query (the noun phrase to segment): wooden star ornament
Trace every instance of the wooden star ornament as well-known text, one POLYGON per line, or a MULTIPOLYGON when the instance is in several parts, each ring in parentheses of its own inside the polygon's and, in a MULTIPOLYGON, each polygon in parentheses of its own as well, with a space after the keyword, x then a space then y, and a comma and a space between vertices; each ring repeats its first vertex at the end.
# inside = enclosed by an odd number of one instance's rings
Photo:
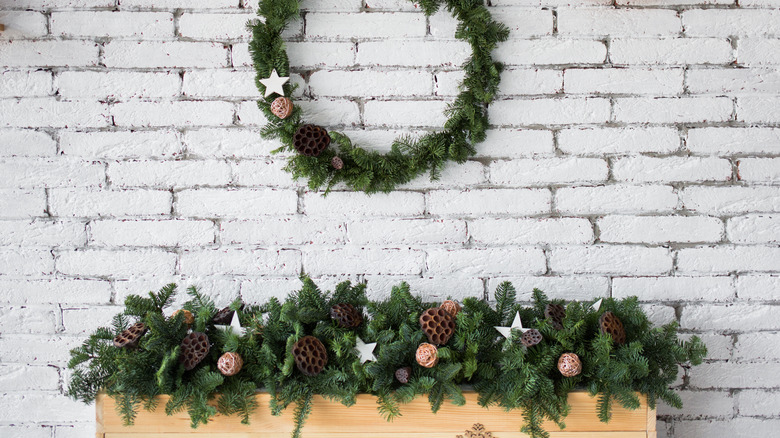
POLYGON ((357 337, 355 349, 360 359, 360 363, 364 363, 368 361, 376 361, 376 357, 373 355, 373 351, 378 343, 372 343, 366 344, 361 338, 357 337))
POLYGON ((259 82, 265 86, 265 90, 264 97, 268 97, 275 93, 281 96, 285 96, 284 95, 283 85, 289 81, 289 77, 280 77, 274 68, 269 78, 259 80, 261 81, 259 82))
POLYGON ((519 312, 517 312, 513 321, 510 327, 503 327, 495 326, 494 328, 503 336, 507 339, 510 339, 512 336, 512 330, 518 330, 522 333, 530 329, 523 327, 519 312))

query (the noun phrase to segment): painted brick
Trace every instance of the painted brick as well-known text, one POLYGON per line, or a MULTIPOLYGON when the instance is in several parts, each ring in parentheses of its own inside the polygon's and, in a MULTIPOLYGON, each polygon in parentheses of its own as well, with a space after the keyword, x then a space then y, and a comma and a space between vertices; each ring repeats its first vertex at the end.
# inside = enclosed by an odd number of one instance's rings
POLYGON ((737 61, 741 64, 753 66, 775 65, 780 64, 780 40, 776 39, 748 38, 740 38, 738 44, 738 54, 737 61))
MULTIPOLYGON (((25 280, 0 280, 0 302, 8 304, 24 304, 28 305, 43 304, 108 304, 111 298, 111 284, 107 281, 95 280, 65 279, 25 280)), ((65 355, 60 359, 65 361, 65 355)))
POLYGON ((231 163, 233 183, 238 186, 264 186, 287 187, 306 187, 305 181, 294 181, 289 174, 284 169, 287 163, 284 159, 266 159, 264 160, 244 160, 239 162, 231 163))
POLYGON ((669 212, 676 208, 679 199, 672 186, 643 186, 621 185, 608 185, 606 186, 561 188, 556 191, 555 198, 555 204, 557 211, 567 214, 599 214, 622 213, 669 212))
POLYGON ((737 99, 736 107, 737 111, 737 119, 743 121, 750 123, 773 123, 780 122, 780 109, 777 108, 780 103, 780 97, 747 96, 737 99))
POLYGON ((734 357, 743 361, 777 361, 780 357, 780 348, 778 348, 780 337, 780 333, 758 332, 756 333, 749 333, 739 334, 735 347, 734 357))
POLYGON ((55 216, 70 217, 143 216, 152 216, 167 215, 171 213, 172 194, 167 191, 145 190, 106 190, 84 189, 54 189, 49 191, 49 204, 51 214, 55 216))
POLYGON ((603 42, 579 39, 554 39, 517 40, 512 40, 500 44, 494 52, 494 57, 509 65, 550 65, 573 64, 599 64, 605 61, 608 50, 603 42))
POLYGON ((6 358, 5 362, 32 364, 63 364, 67 362, 69 355, 69 350, 76 347, 82 343, 83 339, 71 336, 33 335, 22 335, 6 334, 0 341, 0 353, 6 358))
POLYGON ((410 71, 370 71, 366 70, 360 71, 340 71, 326 70, 313 73, 309 79, 309 86, 314 96, 409 96, 428 95, 432 94, 432 86, 433 82, 431 74, 426 72, 410 71))
POLYGON ((248 70, 197 70, 185 73, 182 89, 182 95, 197 97, 260 98, 261 94, 255 84, 255 72, 248 70))
POLYGON ((546 262, 544 254, 540 248, 530 247, 515 247, 517 248, 463 249, 433 249, 427 251, 427 272, 433 274, 452 274, 480 276, 493 275, 500 273, 505 274, 540 274, 546 271, 546 262))
POLYGON ((16 364, 2 364, 0 367, 0 387, 4 391, 49 391, 59 389, 59 375, 58 370, 52 367, 32 366, 27 366, 16 364))
POLYGON ((55 140, 48 133, 32 130, 10 129, 0 129, 0 144, 4 144, 0 151, 0 156, 51 156, 55 154, 57 147, 55 140))
POLYGON ((683 69, 617 69, 611 68, 609 69, 566 69, 564 75, 564 91, 568 94, 638 94, 661 95, 677 95, 683 92, 683 69))
POLYGON ((780 378, 777 374, 770 371, 777 364, 751 364, 720 362, 703 364, 699 367, 694 368, 690 372, 690 385, 696 388, 752 388, 766 386, 776 386, 780 385, 780 378))
POLYGON ((304 194, 304 211, 307 215, 316 216, 421 216, 425 209, 424 197, 421 193, 405 192, 393 192, 385 194, 368 195, 357 192, 332 192, 325 196, 320 193, 311 192, 304 194))
POLYGON ((36 276, 49 275, 54 272, 54 258, 50 251, 38 249, 28 249, 0 249, 0 274, 11 276, 36 276))
POLYGON ((606 181, 608 174, 607 162, 601 159, 591 158, 545 158, 543 159, 521 159, 509 161, 500 161, 493 163, 490 167, 490 180, 494 183, 502 185, 540 185, 606 181))
POLYGON ((598 220, 597 225, 600 231, 600 238, 603 242, 626 243, 643 243, 658 244, 674 242, 690 243, 697 242, 716 242, 721 240, 723 235, 723 222, 717 218, 707 217, 669 216, 608 216, 598 220))
POLYGON ((742 181, 751 181, 769 183, 780 181, 780 159, 776 158, 746 158, 738 161, 738 178, 742 181))
POLYGON ((60 133, 59 149, 63 155, 81 157, 113 159, 124 159, 158 157, 171 157, 181 154, 183 150, 178 133, 173 130, 156 130, 154 131, 95 131, 84 132, 72 131, 64 131, 60 133))
POLYGON ((239 8, 239 3, 234 0, 153 0, 122 0, 122 6, 136 8, 156 8, 167 9, 190 8, 201 9, 224 8, 239 8))
POLYGON ((364 120, 367 125, 384 126, 442 126, 448 120, 444 112, 447 107, 447 103, 442 101, 368 101, 364 107, 364 120))
POLYGON ((105 165, 100 162, 92 162, 64 159, 39 159, 13 158, 0 162, 0 186, 11 188, 42 187, 93 187, 105 184, 105 165))
POLYGON ((131 41, 111 41, 105 45, 104 63, 109 68, 145 68, 188 67, 214 68, 227 66, 228 51, 221 43, 207 42, 162 41, 158 42, 143 41, 139 42, 131 41))
POLYGON ((46 334, 54 332, 56 328, 55 306, 9 306, 7 307, 0 307, 0 327, 4 334, 46 334))
POLYGON ((59 101, 52 98, 32 98, 17 100, 0 100, 0 127, 56 127, 60 128, 89 127, 104 127, 109 125, 108 112, 108 105, 93 101, 59 101))
POLYGON ((296 191, 286 190, 258 189, 198 189, 181 191, 176 195, 175 210, 177 214, 187 217, 200 217, 204 218, 217 217, 252 217, 268 215, 291 214, 296 212, 298 197, 296 191))
POLYGON ((94 410, 73 399, 67 397, 57 392, 42 392, 27 394, 23 393, 17 394, 8 394, 4 396, 0 405, 8 417, 20 422, 35 422, 43 418, 50 419, 47 421, 60 423, 78 421, 94 421, 94 410))
POLYGON ((478 217, 487 215, 496 216, 502 216, 506 215, 519 216, 550 213, 551 197, 549 190, 543 189, 476 189, 474 190, 438 190, 429 192, 427 200, 428 212, 433 215, 448 216, 474 216, 478 217))
POLYGON ((261 138, 260 133, 254 130, 241 129, 207 128, 209 129, 188 130, 181 139, 189 154, 200 157, 211 158, 221 158, 232 157, 239 158, 267 156, 271 155, 271 151, 279 147, 279 143, 274 140, 268 140, 261 138))
POLYGON ((615 38, 610 41, 610 59, 614 64, 625 65, 637 64, 642 65, 678 65, 701 64, 727 64, 734 61, 733 49, 729 40, 725 38, 664 38, 660 39, 648 38, 615 38))
POLYGON ((492 293, 502 281, 510 281, 516 288, 518 301, 530 302, 533 298, 533 289, 537 288, 543 291, 552 299, 581 300, 590 300, 600 297, 608 297, 609 278, 601 276, 531 276, 493 277, 488 280, 488 290, 492 293))
MULTIPOLYGON (((499 88, 499 95, 531 95, 554 94, 562 92, 563 88, 563 73, 555 70, 539 69, 513 69, 503 71, 501 75, 501 82, 499 88)), ((442 85, 442 74, 437 74, 438 79, 437 90, 441 89, 442 85)), ((457 90, 453 90, 450 94, 453 95, 457 94, 457 90)), ((456 75, 460 72, 454 72, 449 75, 456 75)), ((441 93, 437 91, 437 95, 441 93)))
POLYGON ((421 250, 404 249, 352 248, 342 249, 321 249, 309 250, 304 253, 303 271, 311 275, 321 275, 325 273, 346 274, 403 275, 421 274, 425 255, 421 250))
POLYGON ((255 250, 233 249, 215 249, 213 250, 187 250, 181 254, 180 269, 183 274, 190 275, 211 275, 215 274, 238 275, 266 274, 275 275, 296 275, 300 273, 301 265, 301 253, 294 250, 273 250, 259 249, 255 250))
POLYGON ((399 189, 406 190, 439 189, 464 188, 477 186, 486 183, 485 167, 482 163, 475 161, 469 161, 455 166, 446 166, 437 179, 431 179, 430 174, 425 173, 398 187, 399 189))
POLYGON ((683 309, 681 319, 681 327, 696 330, 714 330, 729 331, 762 330, 777 330, 779 325, 777 320, 769 317, 775 310, 770 306, 739 304, 717 305, 711 304, 703 305, 688 305, 683 309))
MULTIPOLYGON (((358 105, 354 102, 343 100, 325 100, 321 99, 316 101, 300 102, 299 105, 302 109, 308 123, 330 126, 339 125, 356 125, 360 123, 360 115, 358 105)), ((263 116, 263 121, 255 124, 262 125, 266 124, 263 116)), ((242 112, 239 112, 239 118, 242 118, 242 112)), ((241 107, 243 112, 244 106, 241 107)), ((257 105, 253 105, 255 109, 257 105)))
POLYGON ((161 102, 146 102, 135 101, 115 104, 111 110, 114 122, 117 126, 136 127, 173 126, 177 125, 196 126, 224 126, 232 124, 233 120, 234 107, 232 103, 226 102, 209 101, 205 102, 185 101, 161 102))
POLYGON ((53 94, 52 79, 52 73, 45 71, 2 71, 0 74, 0 97, 26 97, 48 96, 53 94))
POLYGON ((753 9, 723 10, 714 9, 710 10, 688 10, 681 15, 686 36, 718 36, 775 34, 780 33, 780 11, 774 10, 769 11, 753 9))
POLYGON ((469 221, 469 233, 475 242, 480 244, 503 245, 521 245, 546 243, 551 244, 562 244, 593 243, 593 232, 591 223, 587 219, 577 218, 545 218, 543 219, 484 219, 469 221))
POLYGON ((477 157, 507 158, 537 156, 535 155, 552 155, 554 150, 553 137, 551 131, 541 130, 507 129, 488 129, 485 141, 477 146, 477 157))
POLYGON ((775 94, 780 93, 780 72, 764 69, 745 69, 705 70, 693 69, 688 71, 686 85, 689 92, 699 94, 747 94, 760 93, 775 94))
POLYGON ((595 245, 593 246, 582 246, 554 247, 551 252, 550 259, 550 269, 556 273, 578 274, 583 273, 606 274, 641 275, 666 274, 672 270, 672 256, 667 248, 650 248, 634 246, 617 246, 595 245))
POLYGON ((747 154, 780 153, 780 129, 754 127, 744 128, 712 128, 689 129, 686 144, 688 149, 692 152, 698 154, 736 155, 747 154))
POLYGON ((99 46, 93 41, 75 41, 35 40, 21 41, 0 41, 0 65, 7 67, 48 67, 59 66, 78 67, 97 66, 99 58, 99 46))
POLYGON ((19 246, 33 246, 54 247, 63 246, 67 247, 80 246, 86 244, 86 228, 85 223, 73 221, 48 221, 42 220, 26 221, 0 221, 0 245, 19 246))
POLYGON ((43 13, 30 11, 2 11, 0 14, 0 19, 6 25, 0 39, 26 39, 40 37, 44 36, 48 33, 47 28, 47 18, 43 13))
MULTIPOLYGON (((439 41, 429 42, 408 40, 400 41, 381 41, 359 42, 356 57, 356 63, 360 65, 403 66, 458 66, 465 62, 471 52, 467 43, 455 41, 439 41)), ((341 53, 347 54, 342 48, 341 53)))
POLYGON ((728 240, 734 243, 776 243, 780 242, 780 213, 773 215, 752 215, 736 217, 729 219, 727 225, 727 230, 728 240))
POLYGON ((359 245, 390 245, 407 244, 412 245, 465 243, 467 239, 467 230, 465 221, 437 219, 374 219, 351 222, 347 223, 346 228, 348 232, 348 243, 359 245), (376 232, 381 229, 381 233, 376 232))
POLYGON ((306 35, 310 37, 345 38, 383 38, 422 37, 426 32, 426 20, 424 15, 420 13, 359 13, 355 14, 335 13, 309 13, 306 20, 306 35))
POLYGON ((780 277, 772 275, 742 275, 738 277, 736 284, 738 296, 742 299, 755 300, 777 300, 780 295, 780 277))
POLYGON ((738 392, 737 398, 740 409, 740 414, 748 416, 752 416, 775 417, 780 415, 780 392, 772 391, 750 390, 738 392))
POLYGON ((137 98, 173 97, 178 95, 181 87, 179 74, 170 71, 162 72, 135 72, 113 71, 106 72, 84 71, 65 71, 58 75, 57 84, 59 95, 71 99, 96 98, 116 98, 120 99, 137 98))
POLYGON ((743 272, 758 272, 777 271, 780 266, 780 248, 764 246, 739 246, 731 247, 724 246, 720 247, 708 247, 681 249, 678 254, 677 265, 680 272, 716 273, 743 272))
POLYGON ((563 35, 600 35, 619 36, 628 35, 651 36, 673 36, 679 34, 682 29, 680 20, 676 12, 672 10, 650 9, 561 9, 558 13, 558 32, 563 35))
POLYGON ((135 220, 99 220, 90 223, 91 244, 110 247, 121 246, 153 246, 168 247, 201 246, 212 244, 215 240, 215 226, 213 222, 209 221, 177 220, 168 220, 164 221, 154 220, 139 221, 135 220))
MULTIPOLYGON (((553 34, 553 14, 551 10, 539 9, 532 8, 519 11, 515 8, 509 8, 495 7, 490 9, 491 16, 495 20, 502 23, 508 27, 510 32, 510 38, 520 38, 529 37, 548 36, 553 34)), ((431 34, 435 36, 450 37, 454 36, 456 24, 459 22, 450 16, 447 21, 451 26, 442 25, 438 25, 438 18, 445 14, 438 14, 431 18, 431 34)))
POLYGON ((680 148, 680 136, 675 129, 659 127, 629 127, 625 128, 578 128, 561 130, 558 135, 558 148, 565 153, 579 155, 627 154, 644 153, 672 153, 680 148))
MULTIPOLYGON (((355 64, 355 44, 344 42, 291 42, 287 44, 288 46, 288 54, 291 66, 302 67, 319 67, 323 66, 336 67, 341 67, 350 66, 355 64)), ((248 52, 248 49, 244 50, 243 46, 234 45, 233 49, 234 57, 237 52, 248 52)), ((370 50, 371 45, 376 43, 361 43, 361 51, 370 50)), ((234 65, 238 65, 234 60, 234 65)))
POLYGON ((164 275, 173 273, 176 265, 176 254, 159 250, 143 250, 139 251, 125 250, 120 251, 98 250, 62 251, 57 257, 57 271, 65 275, 86 276, 107 276, 123 278, 144 275, 164 275))
POLYGON ((716 158, 692 158, 670 157, 665 158, 643 157, 620 158, 613 163, 613 176, 617 180, 639 183, 644 182, 665 182, 688 181, 696 182, 711 181, 727 181, 731 179, 732 173, 731 163, 727 160, 716 158))
POLYGON ((736 295, 734 280, 730 277, 708 277, 677 276, 673 277, 617 277, 612 280, 612 296, 616 298, 624 298, 632 296, 636 296, 642 301, 650 302, 655 301, 689 301, 693 302, 710 301, 729 301, 734 299, 736 295))
MULTIPOLYGON (((239 13, 208 13, 199 12, 195 13, 184 13, 179 19, 178 36, 186 38, 198 39, 211 41, 216 40, 247 40, 250 34, 246 26, 249 21, 257 18, 255 14, 239 13)), ((295 33, 299 33, 300 25, 296 26, 293 21, 284 33, 290 35, 290 30, 295 33)))
POLYGON ((636 98, 621 98, 616 100, 614 111, 616 121, 631 123, 685 123, 708 122, 721 122, 730 120, 733 112, 733 104, 731 99, 723 97, 683 97, 681 98, 658 98, 654 99, 636 98))
POLYGON ((697 391, 683 390, 678 393, 683 401, 684 408, 683 412, 662 402, 658 405, 658 414, 667 416, 670 415, 682 416, 686 418, 691 417, 719 417, 730 416, 734 414, 735 397, 727 391, 697 391))
POLYGON ((17 218, 38 217, 45 216, 47 207, 46 200, 46 192, 42 189, 26 190, 0 189, 0 217, 7 218, 17 218))
POLYGON ((222 221, 220 225, 220 239, 223 244, 279 245, 333 244, 344 244, 346 229, 342 222, 330 220, 314 219, 301 216, 290 216, 265 219, 260 221, 254 220, 236 220, 222 221))
POLYGON ((372 299, 386 298, 389 292, 402 281, 409 283, 412 292, 427 301, 441 301, 445 299, 461 300, 470 297, 483 297, 484 282, 479 278, 455 275, 418 277, 406 276, 381 276, 371 275, 364 277, 368 280, 367 296, 372 299))
POLYGON ((494 102, 489 108, 490 122, 496 125, 513 126, 536 125, 555 125, 575 123, 579 124, 594 123, 606 123, 610 117, 610 104, 607 99, 599 98, 564 98, 560 99, 503 100, 494 102))
POLYGON ((683 192, 681 197, 685 208, 698 212, 712 214, 736 214, 754 212, 780 212, 780 188, 774 187, 687 187, 683 192))
POLYGON ((226 162, 216 161, 183 160, 181 161, 123 161, 109 164, 107 174, 113 185, 120 187, 143 187, 166 188, 202 186, 216 186, 225 185, 230 182, 230 167, 226 162))
POLYGON ((75 11, 73 12, 54 12, 51 16, 50 26, 52 35, 75 37, 140 37, 153 39, 171 37, 173 36, 174 23, 173 14, 169 13, 149 12, 125 12, 113 11, 107 12, 75 11))

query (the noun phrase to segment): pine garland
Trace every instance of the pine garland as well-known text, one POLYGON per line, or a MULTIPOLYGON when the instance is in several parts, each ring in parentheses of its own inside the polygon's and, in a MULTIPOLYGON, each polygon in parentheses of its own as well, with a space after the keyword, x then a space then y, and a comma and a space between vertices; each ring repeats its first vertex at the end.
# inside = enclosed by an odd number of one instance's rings
MULTIPOLYGON (((491 51, 509 36, 507 26, 493 20, 483 0, 412 0, 429 16, 443 6, 459 20, 455 37, 470 43, 472 56, 463 66, 465 77, 460 87, 461 92, 448 107, 446 113, 449 117, 442 130, 417 138, 402 137, 395 140, 390 151, 385 154, 366 150, 354 145, 346 135, 331 132, 332 146, 316 157, 292 154, 285 169, 296 179, 307 178, 309 187, 315 191, 324 186, 327 194, 336 183, 343 183, 352 189, 369 193, 388 192, 422 174, 429 173, 432 179, 438 178, 445 164, 450 160, 462 163, 475 153, 475 145, 485 139, 488 122, 488 105, 495 99, 503 66, 492 59, 491 51), (343 169, 337 170, 330 163, 336 155, 344 162, 343 169)), ((282 76, 289 76, 290 68, 285 44, 281 36, 288 23, 300 15, 298 0, 260 0, 258 11, 261 20, 251 24, 252 38, 249 47, 257 74, 256 83, 261 93, 266 91, 260 80, 269 77, 274 69, 282 76)), ((278 138, 284 145, 274 152, 294 152, 293 137, 298 127, 303 123, 301 109, 296 106, 289 117, 281 120, 270 111, 273 96, 258 100, 258 106, 269 121, 262 131, 264 138, 278 138)), ((285 96, 291 96, 296 86, 284 84, 285 96)))
POLYGON ((678 340, 676 322, 653 329, 636 298, 606 299, 598 310, 589 302, 568 302, 562 329, 556 329, 544 315, 545 306, 551 302, 540 290, 534 290, 532 308, 515 303, 516 293, 510 282, 500 284, 495 293, 495 306, 478 298, 466 298, 456 318, 455 333, 446 345, 438 348, 439 364, 427 369, 414 362, 417 346, 426 340, 419 322, 420 313, 438 304, 425 302, 411 293, 407 283, 393 288, 387 300, 368 301, 364 284, 339 283, 333 293, 322 292, 310 278, 302 277, 303 287, 282 302, 274 298, 259 307, 236 301, 231 304, 246 332, 242 335, 220 329, 211 320, 218 311, 211 300, 192 287, 188 289, 190 300, 183 306, 195 316, 190 328, 181 312, 167 318, 177 289, 173 283, 146 297, 132 295, 126 299, 124 312, 116 316, 111 327, 100 328, 81 346, 72 350, 68 367, 73 370, 67 394, 89 404, 101 389, 117 400, 118 411, 126 424, 132 424, 139 409, 155 410, 157 394, 171 395, 164 409, 168 415, 187 409, 193 428, 217 414, 241 416, 243 424, 257 408, 254 393, 262 387, 271 394, 270 412, 277 415, 294 403, 295 437, 301 437, 301 429, 312 408, 312 396, 319 395, 351 406, 360 392, 377 395, 379 414, 389 420, 402 414, 402 405, 421 395, 427 395, 434 413, 446 402, 462 405, 465 401, 460 384, 471 384, 478 393, 480 405, 523 410, 523 432, 535 438, 549 436, 542 428, 542 420, 549 419, 563 427, 568 410, 567 395, 579 386, 597 397, 600 421, 608 422, 614 402, 630 410, 640 407, 636 392, 647 395, 651 408, 659 398, 678 409, 683 403, 670 387, 677 377, 678 365, 699 365, 707 350, 697 336, 686 342, 678 340), (319 375, 307 376, 296 369, 291 347, 298 339, 312 334, 326 346, 329 363, 319 375), (190 329, 207 334, 212 344, 208 356, 190 372, 179 361, 181 342, 190 329), (542 342, 526 349, 518 341, 517 330, 508 340, 498 335, 493 326, 508 326, 518 311, 527 328, 537 329, 543 336, 542 342), (329 315, 331 306, 343 303, 351 304, 366 318, 356 329, 342 328, 329 315), (622 320, 626 333, 626 344, 616 345, 611 336, 599 332, 599 315, 609 310, 622 320), (111 339, 138 320, 149 327, 136 349, 113 347, 111 339), (236 351, 245 361, 240 373, 226 378, 215 367, 220 354, 236 351), (555 367, 563 352, 574 352, 582 359, 582 374, 566 378, 555 367), (375 361, 362 363, 355 350, 357 336, 367 343, 376 342, 375 361), (404 366, 413 369, 407 384, 395 379, 395 371, 404 366), (207 403, 218 396, 216 406, 207 403))

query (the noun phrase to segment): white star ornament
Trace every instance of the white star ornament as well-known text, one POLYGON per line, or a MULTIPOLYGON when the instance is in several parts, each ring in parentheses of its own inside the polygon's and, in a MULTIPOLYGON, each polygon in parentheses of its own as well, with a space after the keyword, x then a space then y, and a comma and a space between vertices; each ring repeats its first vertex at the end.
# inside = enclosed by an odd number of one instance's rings
POLYGON ((373 351, 378 343, 372 343, 366 344, 361 338, 357 337, 356 340, 356 345, 355 349, 360 359, 360 363, 364 363, 368 361, 376 361, 376 357, 373 355, 373 351))
POLYGON ((284 96, 283 86, 288 80, 289 82, 289 77, 280 77, 275 69, 274 69, 271 74, 269 78, 259 80, 265 86, 265 90, 264 97, 267 97, 275 93, 281 95, 279 96, 284 96))
POLYGON ((519 330, 522 334, 523 333, 530 329, 523 327, 519 312, 517 312, 511 326, 509 327, 505 327, 493 326, 497 331, 506 338, 509 339, 511 338, 513 329, 519 330))

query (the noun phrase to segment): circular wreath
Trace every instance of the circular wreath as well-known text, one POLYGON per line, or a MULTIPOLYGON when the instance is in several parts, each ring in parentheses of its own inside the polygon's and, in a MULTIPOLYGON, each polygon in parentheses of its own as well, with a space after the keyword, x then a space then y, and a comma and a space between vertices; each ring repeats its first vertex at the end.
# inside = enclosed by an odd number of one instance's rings
POLYGON ((308 178, 309 187, 315 190, 325 186, 327 192, 336 184, 343 181, 350 189, 370 193, 387 192, 426 172, 435 180, 448 160, 462 163, 475 153, 475 145, 485 139, 488 122, 488 106, 497 93, 502 65, 492 59, 491 53, 497 44, 508 37, 509 31, 503 24, 493 20, 483 0, 411 0, 419 4, 426 15, 432 15, 442 4, 460 21, 455 37, 467 41, 472 49, 472 55, 463 66, 465 77, 460 87, 461 92, 445 111, 449 117, 442 130, 417 138, 401 137, 395 140, 390 151, 384 154, 354 146, 346 135, 334 132, 328 133, 321 127, 303 123, 301 109, 289 99, 296 86, 285 81, 290 73, 289 60, 281 34, 291 19, 299 18, 300 12, 299 0, 260 0, 258 14, 262 19, 251 25, 252 35, 250 50, 256 71, 256 84, 265 97, 257 102, 269 122, 262 130, 263 137, 280 139, 283 145, 273 153, 285 151, 294 152, 285 168, 295 179, 308 178))

